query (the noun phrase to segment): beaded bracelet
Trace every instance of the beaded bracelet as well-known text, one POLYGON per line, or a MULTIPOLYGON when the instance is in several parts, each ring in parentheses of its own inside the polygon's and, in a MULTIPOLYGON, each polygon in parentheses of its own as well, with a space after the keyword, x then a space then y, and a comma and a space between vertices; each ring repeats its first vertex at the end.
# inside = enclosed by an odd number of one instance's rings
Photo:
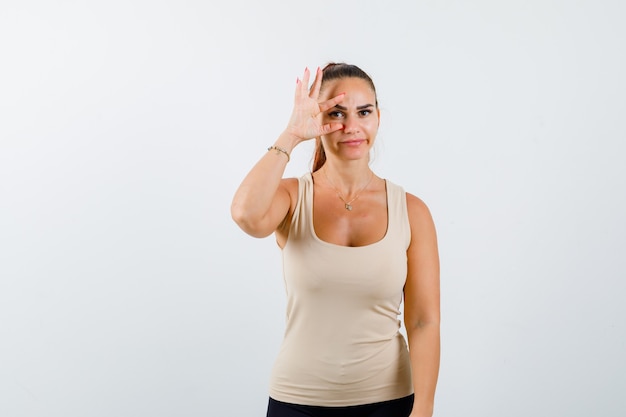
POLYGON ((286 155, 287 157, 287 162, 291 161, 290 160, 290 156, 288 152, 284 149, 276 146, 271 146, 267 148, 268 151, 275 150, 276 150, 276 154, 282 153, 286 155))

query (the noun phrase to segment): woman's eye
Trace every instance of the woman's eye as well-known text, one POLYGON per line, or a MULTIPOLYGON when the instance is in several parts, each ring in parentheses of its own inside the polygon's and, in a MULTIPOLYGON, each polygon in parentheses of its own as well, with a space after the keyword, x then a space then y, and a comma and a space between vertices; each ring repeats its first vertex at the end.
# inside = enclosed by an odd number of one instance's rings
POLYGON ((333 118, 341 118, 343 115, 343 113, 339 111, 334 111, 329 113, 329 116, 333 118))
POLYGON ((371 110, 362 110, 359 112, 361 116, 366 116, 370 114, 371 114, 371 110))

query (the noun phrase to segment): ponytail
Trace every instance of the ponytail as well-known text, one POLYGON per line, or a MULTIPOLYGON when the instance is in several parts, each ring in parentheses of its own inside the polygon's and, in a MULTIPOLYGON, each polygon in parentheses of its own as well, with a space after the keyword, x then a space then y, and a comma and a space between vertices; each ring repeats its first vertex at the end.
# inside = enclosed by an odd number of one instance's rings
POLYGON ((324 148, 320 138, 318 136, 315 140, 315 148, 314 155, 313 159, 312 172, 315 172, 321 168, 326 161, 326 157, 324 148))

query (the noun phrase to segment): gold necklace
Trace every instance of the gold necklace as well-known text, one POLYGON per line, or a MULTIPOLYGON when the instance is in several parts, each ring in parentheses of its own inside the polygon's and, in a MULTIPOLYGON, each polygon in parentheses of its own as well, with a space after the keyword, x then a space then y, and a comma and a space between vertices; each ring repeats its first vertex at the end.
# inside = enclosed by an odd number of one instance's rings
POLYGON ((344 204, 345 209, 349 211, 353 210, 352 202, 354 202, 369 185, 372 180, 374 175, 373 170, 367 183, 356 195, 356 196, 349 201, 346 201, 340 192, 334 184, 327 175, 326 170, 327 169, 323 169, 324 174, 327 180, 335 190, 337 195, 341 200, 344 204))

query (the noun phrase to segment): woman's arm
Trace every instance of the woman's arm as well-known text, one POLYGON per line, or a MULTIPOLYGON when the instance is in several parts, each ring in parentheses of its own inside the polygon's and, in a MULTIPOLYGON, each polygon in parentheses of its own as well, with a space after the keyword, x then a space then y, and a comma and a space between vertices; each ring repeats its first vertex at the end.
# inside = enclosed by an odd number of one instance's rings
MULTIPOLYGON (((234 220, 242 230, 254 237, 266 237, 275 231, 288 214, 291 205, 289 192, 285 181, 281 181, 288 159, 286 155, 279 151, 271 150, 266 153, 255 165, 242 182, 235 193, 231 207, 231 214, 234 220)), ((273 145, 290 153, 298 142, 296 138, 292 137, 287 133, 282 133, 273 145)))
POLYGON ((435 227, 430 213, 426 205, 418 198, 407 193, 407 202, 411 232, 411 241, 408 251, 408 271, 404 294, 404 315, 408 338, 415 395, 415 402, 411 417, 432 417, 435 391, 438 377, 440 356, 440 296, 438 247, 435 227))
POLYGON ((273 146, 282 149, 286 153, 273 149, 263 156, 246 176, 234 195, 231 207, 231 214, 236 223, 247 233, 256 237, 266 237, 276 230, 288 215, 291 204, 291 198, 289 193, 288 180, 282 180, 288 156, 296 145, 306 140, 341 129, 343 125, 336 123, 323 125, 319 116, 321 112, 333 107, 343 99, 343 94, 321 103, 317 103, 322 79, 322 71, 318 68, 314 82, 309 91, 308 87, 310 72, 306 69, 302 80, 297 80, 293 111, 286 130, 280 135, 273 146))

